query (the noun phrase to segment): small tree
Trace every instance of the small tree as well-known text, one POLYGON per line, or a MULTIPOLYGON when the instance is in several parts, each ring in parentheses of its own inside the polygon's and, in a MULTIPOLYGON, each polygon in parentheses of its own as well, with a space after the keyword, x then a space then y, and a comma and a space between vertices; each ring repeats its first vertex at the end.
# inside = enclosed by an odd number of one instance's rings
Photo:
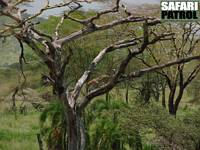
MULTIPOLYGON (((148 50, 148 54, 150 58, 154 61, 154 63, 158 65, 166 61, 173 59, 179 59, 184 58, 189 56, 193 56, 198 54, 198 44, 199 40, 196 35, 197 35, 200 29, 198 28, 198 24, 194 23, 190 23, 186 24, 179 24, 180 28, 174 27, 170 24, 166 25, 169 30, 175 34, 174 38, 165 43, 161 42, 148 50)), ((190 67, 185 64, 181 64, 169 67, 169 68, 158 70, 156 72, 165 78, 167 86, 168 86, 169 90, 168 105, 169 113, 173 115, 176 115, 179 106, 186 88, 195 78, 199 72, 200 70, 200 65, 197 61, 196 63, 190 64, 190 67)), ((150 67, 151 67, 152 64, 151 64, 143 59, 142 58, 142 62, 146 65, 150 67)), ((163 105, 165 105, 165 99, 164 101, 165 96, 163 96, 163 105)), ((163 92, 165 93, 164 88, 165 90, 165 84, 163 84, 163 92)))

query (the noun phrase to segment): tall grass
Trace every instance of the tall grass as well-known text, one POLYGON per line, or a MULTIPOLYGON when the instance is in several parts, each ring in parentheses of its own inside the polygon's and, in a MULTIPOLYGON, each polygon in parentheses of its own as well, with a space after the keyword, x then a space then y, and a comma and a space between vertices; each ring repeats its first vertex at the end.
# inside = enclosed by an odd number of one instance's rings
POLYGON ((24 115, 20 114, 19 113, 15 114, 12 112, 8 111, 8 105, 4 103, 0 103, 0 150, 35 150, 39 149, 38 146, 36 134, 39 132, 39 124, 38 120, 39 116, 39 113, 33 110, 24 115))

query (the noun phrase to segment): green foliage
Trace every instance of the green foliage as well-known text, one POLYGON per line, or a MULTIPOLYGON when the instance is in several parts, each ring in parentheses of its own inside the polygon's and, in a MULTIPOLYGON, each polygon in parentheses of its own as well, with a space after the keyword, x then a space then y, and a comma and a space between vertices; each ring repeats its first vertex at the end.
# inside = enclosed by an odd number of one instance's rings
POLYGON ((140 101, 142 100, 142 102, 147 103, 152 99, 158 101, 159 101, 162 84, 163 86, 165 83, 165 79, 160 75, 156 73, 149 73, 147 74, 146 74, 136 81, 132 87, 132 88, 137 90, 137 97, 136 99, 140 101))
POLYGON ((142 104, 134 104, 134 106, 131 106, 131 109, 122 111, 124 112, 122 118, 123 118, 122 125, 122 129, 124 129, 124 133, 128 134, 128 135, 132 133, 132 131, 137 130, 143 132, 143 142, 154 142, 151 144, 157 145, 160 149, 171 150, 172 148, 179 149, 186 149, 195 150, 195 148, 198 143, 200 138, 199 133, 200 133, 199 122, 198 116, 199 112, 193 113, 187 115, 182 118, 174 118, 174 116, 169 115, 166 111, 156 104, 140 105, 142 104), (148 139, 148 137, 146 137, 148 132, 155 134, 155 135, 154 139, 148 139))
POLYGON ((157 147, 154 145, 144 145, 144 146, 143 150, 159 150, 158 147, 157 147))
POLYGON ((200 86, 199 88, 200 82, 200 76, 198 75, 194 81, 195 82, 192 82, 190 86, 188 88, 187 92, 190 97, 191 97, 190 102, 194 103, 195 104, 199 104, 200 100, 199 102, 200 98, 200 89, 199 91, 200 86))
POLYGON ((66 143, 65 139, 66 135, 66 121, 64 116, 64 112, 63 105, 58 101, 52 101, 54 102, 50 102, 50 103, 45 109, 42 113, 40 117, 41 129, 41 133, 46 140, 49 148, 55 148, 64 149, 66 143))
POLYGON ((128 109, 128 105, 121 100, 116 100, 112 99, 111 101, 106 101, 102 99, 99 99, 92 103, 88 110, 86 114, 88 131, 89 141, 89 143, 87 149, 110 150, 114 149, 117 150, 123 150, 133 148, 140 147, 141 141, 140 135, 137 131, 132 135, 128 135, 124 134, 124 133, 120 126, 120 120, 121 122, 120 114, 122 109, 128 109))
MULTIPOLYGON (((50 16, 48 19, 48 21, 46 20, 39 24, 37 28, 43 31, 47 34, 54 35, 55 31, 55 29, 60 20, 60 17, 50 16)), ((82 25, 79 24, 73 21, 69 20, 65 20, 61 28, 60 29, 59 34, 60 32, 61 36, 68 34, 69 34, 78 30, 79 29, 81 29, 82 25)), ((72 16, 79 19, 85 19, 85 18, 90 16, 95 13, 91 12, 87 12, 77 11, 75 14, 74 12, 72 16)))

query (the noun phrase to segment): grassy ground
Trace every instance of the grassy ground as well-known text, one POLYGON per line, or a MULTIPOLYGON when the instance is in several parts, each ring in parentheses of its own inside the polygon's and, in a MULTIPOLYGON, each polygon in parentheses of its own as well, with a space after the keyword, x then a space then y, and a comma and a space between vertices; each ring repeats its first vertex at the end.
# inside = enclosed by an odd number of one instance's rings
POLYGON ((18 114, 20 113, 14 114, 15 113, 9 111, 9 105, 4 102, 5 103, 0 103, 0 150, 37 150, 38 148, 37 138, 36 135, 39 131, 39 113, 33 110, 30 111, 25 114, 18 114))

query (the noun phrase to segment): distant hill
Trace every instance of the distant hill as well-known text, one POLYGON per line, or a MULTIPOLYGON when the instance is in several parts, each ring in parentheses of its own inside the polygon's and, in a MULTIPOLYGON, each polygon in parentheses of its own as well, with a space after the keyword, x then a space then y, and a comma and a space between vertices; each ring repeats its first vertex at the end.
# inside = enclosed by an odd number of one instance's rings
POLYGON ((16 40, 16 39, 10 37, 8 38, 4 41, 2 38, 0 41, 0 67, 5 67, 17 62, 18 62, 19 55, 20 53, 20 49, 19 45, 16 40))
MULTIPOLYGON (((11 65, 18 63, 19 59, 20 49, 19 44, 16 39, 12 37, 8 37, 8 38, 5 39, 7 40, 1 39, 0 40, 0 67, 9 67, 11 65)), ((7 18, 0 18, 0 31, 3 27, 4 28, 3 24, 8 23, 10 23, 10 20, 7 18)), ((40 18, 38 18, 33 21, 37 22, 41 22, 45 20, 46 19, 40 18)), ((30 15, 24 14, 24 18, 26 15, 26 17, 30 15)))

